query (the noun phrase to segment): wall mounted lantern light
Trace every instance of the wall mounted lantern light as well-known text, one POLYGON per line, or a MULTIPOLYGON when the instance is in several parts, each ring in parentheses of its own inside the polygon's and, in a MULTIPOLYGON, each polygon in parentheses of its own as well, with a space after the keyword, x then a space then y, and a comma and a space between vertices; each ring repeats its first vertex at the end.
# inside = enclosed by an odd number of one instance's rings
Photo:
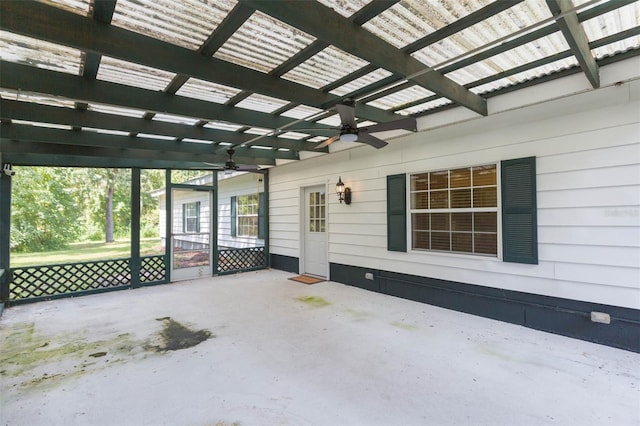
POLYGON ((336 185, 336 192, 338 196, 339 202, 341 203, 344 201, 347 205, 351 204, 351 190, 349 187, 345 187, 344 183, 342 182, 341 177, 339 177, 339 181, 336 185))

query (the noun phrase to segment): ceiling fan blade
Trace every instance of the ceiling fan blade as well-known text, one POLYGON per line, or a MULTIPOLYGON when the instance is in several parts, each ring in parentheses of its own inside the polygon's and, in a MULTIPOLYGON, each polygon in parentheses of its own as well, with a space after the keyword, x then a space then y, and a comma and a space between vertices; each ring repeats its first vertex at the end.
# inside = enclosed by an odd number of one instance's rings
POLYGON ((339 140, 340 136, 341 135, 336 135, 332 137, 327 139, 320 144, 315 147, 315 149, 320 149, 325 147, 329 145, 337 140, 339 140))
POLYGON ((356 129, 357 127, 355 119, 355 108, 353 104, 344 103, 340 104, 337 104, 336 107, 340 117, 342 126, 347 125, 353 129, 356 129))
POLYGON ((417 131, 417 123, 415 117, 407 117, 402 119, 392 121, 373 125, 360 129, 361 131, 365 131, 370 133, 377 132, 400 129, 412 131, 417 131))
POLYGON ((358 133, 357 143, 358 142, 364 143, 378 149, 382 148, 388 144, 388 143, 361 130, 358 133))
POLYGON ((253 172, 258 172, 262 170, 256 165, 238 165, 236 170, 238 171, 253 172))

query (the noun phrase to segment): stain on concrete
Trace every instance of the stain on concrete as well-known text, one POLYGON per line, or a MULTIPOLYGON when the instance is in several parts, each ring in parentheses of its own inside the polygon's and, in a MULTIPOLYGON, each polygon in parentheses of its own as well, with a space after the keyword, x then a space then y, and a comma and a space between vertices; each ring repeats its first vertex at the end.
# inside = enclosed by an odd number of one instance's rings
POLYGON ((389 325, 406 330, 413 330, 417 329, 417 327, 413 325, 409 324, 399 321, 394 321, 389 323, 391 324, 389 325))
POLYGON ((349 308, 350 309, 346 309, 346 312, 352 316, 354 320, 354 321, 361 322, 374 317, 374 315, 368 312, 349 308))
POLYGON ((159 336, 161 340, 161 344, 153 348, 158 352, 162 352, 171 351, 189 348, 197 345, 204 341, 215 337, 210 331, 205 329, 197 330, 193 330, 183 325, 169 317, 163 317, 156 320, 163 322, 163 328, 159 336))
POLYGON ((295 299, 306 304, 312 307, 317 308, 324 307, 330 305, 331 303, 319 296, 300 296, 295 299))
POLYGON ((107 354, 131 356, 141 346, 141 342, 135 342, 128 333, 121 334, 112 338, 95 341, 90 341, 81 333, 62 333, 55 335, 42 336, 35 329, 33 322, 17 324, 13 326, 9 335, 4 339, 0 348, 0 364, 3 368, 0 374, 9 386, 31 387, 54 386, 60 383, 62 379, 79 376, 87 372, 105 368, 110 359, 105 359, 99 363, 95 361, 89 361, 89 358, 99 358, 107 356, 107 354))

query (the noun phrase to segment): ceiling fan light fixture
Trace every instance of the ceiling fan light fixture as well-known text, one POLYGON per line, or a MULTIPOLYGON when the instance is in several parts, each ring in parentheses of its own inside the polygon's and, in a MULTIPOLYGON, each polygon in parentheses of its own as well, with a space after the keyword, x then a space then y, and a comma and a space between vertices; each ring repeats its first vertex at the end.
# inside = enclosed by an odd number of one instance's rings
POLYGON ((341 135, 340 136, 340 141, 347 142, 354 142, 356 141, 358 137, 357 134, 350 133, 346 133, 341 135))

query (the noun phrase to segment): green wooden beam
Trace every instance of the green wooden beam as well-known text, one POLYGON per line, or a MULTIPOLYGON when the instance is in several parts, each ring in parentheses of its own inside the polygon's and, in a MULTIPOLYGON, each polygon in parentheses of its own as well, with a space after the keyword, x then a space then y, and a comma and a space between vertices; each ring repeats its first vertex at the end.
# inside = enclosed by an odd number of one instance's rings
MULTIPOLYGON (((110 24, 116 7, 117 0, 92 0, 92 15, 94 20, 103 24, 110 24)), ((101 60, 102 55, 92 52, 84 52, 84 57, 82 73, 83 76, 89 78, 96 78, 101 60)))
POLYGON ((204 56, 212 56, 244 23, 254 12, 254 10, 239 3, 233 7, 233 8, 205 41, 199 49, 198 52, 204 56))
POLYGON ((304 132, 310 134, 328 136, 335 134, 334 129, 330 126, 283 117, 236 107, 231 107, 201 100, 184 97, 103 81, 86 79, 61 72, 47 70, 10 62, 0 61, 0 87, 10 89, 50 94, 80 101, 101 103, 156 112, 173 114, 203 119, 208 121, 215 120, 273 129, 283 127, 293 131, 297 128, 314 129, 304 132))
POLYGON ((402 51, 396 48, 327 7, 317 2, 305 2, 303 6, 295 0, 241 0, 242 2, 319 38, 347 52, 357 56, 387 70, 411 79, 421 86, 445 97, 482 115, 487 115, 487 109, 486 100, 473 93, 402 51))
MULTIPOLYGON (((9 124, 2 123, 0 127, 0 137, 11 140, 40 142, 49 144, 120 149, 132 149, 159 152, 172 155, 176 153, 204 156, 204 161, 212 162, 225 161, 226 157, 222 155, 214 155, 220 147, 214 145, 177 141, 96 133, 92 131, 75 131, 40 127, 13 123, 9 124)), ((291 151, 263 150, 251 149, 242 149, 246 162, 250 158, 272 159, 279 158, 291 159, 294 155, 291 151)), ((248 164, 262 164, 255 159, 248 164)))
MULTIPOLYGON (((76 48, 85 51, 92 52, 192 77, 278 98, 285 97, 289 100, 319 108, 332 102, 340 102, 338 97, 307 86, 269 75, 213 57, 206 57, 197 52, 166 42, 115 26, 102 24, 92 19, 40 2, 7 2, 0 2, 0 27, 8 31, 76 48)), ((395 114, 366 105, 362 110, 363 118, 375 121, 387 121, 398 118, 395 114)))
POLYGON ((579 64, 591 84, 594 88, 598 88, 600 84, 599 70, 596 61, 589 48, 589 41, 583 27, 580 24, 576 12, 568 12, 573 8, 573 4, 571 0, 547 0, 547 4, 552 14, 556 16, 563 14, 565 15, 556 19, 556 21, 579 64))
MULTIPOLYGON (((74 127, 88 127, 97 129, 116 130, 133 133, 141 133, 170 136, 177 138, 189 138, 209 141, 213 143, 226 142, 238 145, 255 138, 255 135, 244 134, 235 132, 167 122, 102 113, 88 110, 82 111, 69 108, 3 99, 0 102, 0 120, 19 120, 66 125, 74 127)), ((260 142, 261 145, 271 146, 278 149, 283 148, 298 151, 302 150, 324 152, 320 150, 315 150, 316 143, 265 136, 260 142)))
POLYGON ((208 170, 206 165, 201 162, 182 162, 166 160, 145 160, 119 157, 115 158, 100 157, 78 156, 59 154, 12 153, 7 156, 14 165, 29 166, 66 167, 110 168, 127 168, 138 167, 144 169, 185 169, 208 170))
MULTIPOLYGON (((0 140, 0 148, 3 153, 3 161, 8 162, 18 154, 22 154, 24 159, 31 155, 38 155, 44 157, 40 160, 46 164, 46 156, 63 156, 70 159, 77 157, 94 157, 102 160, 117 160, 114 167, 122 167, 126 160, 139 160, 139 164, 159 162, 172 162, 176 164, 188 163, 197 164, 204 169, 212 167, 204 163, 218 164, 223 165, 227 159, 227 155, 219 155, 211 154, 207 155, 175 152, 168 152, 130 148, 119 148, 95 146, 65 145, 45 142, 5 139, 4 135, 0 140)), ((234 159, 238 165, 275 165, 275 160, 267 155, 263 157, 248 157, 243 150, 237 150, 234 159)), ((110 167, 108 161, 102 163, 106 167, 110 167)))
MULTIPOLYGON (((150 159, 158 155, 164 156, 170 155, 175 159, 183 159, 187 161, 193 158, 209 162, 224 162, 227 158, 225 154, 217 154, 219 147, 206 144, 187 142, 105 134, 88 131, 79 131, 47 128, 13 123, 9 124, 4 123, 0 125, 0 137, 9 140, 37 142, 70 148, 75 147, 98 148, 122 150, 136 150, 142 152, 147 152, 150 159)), ((234 159, 241 164, 263 165, 274 164, 274 159, 299 159, 297 153, 292 151, 268 150, 253 148, 238 148, 234 159)))

